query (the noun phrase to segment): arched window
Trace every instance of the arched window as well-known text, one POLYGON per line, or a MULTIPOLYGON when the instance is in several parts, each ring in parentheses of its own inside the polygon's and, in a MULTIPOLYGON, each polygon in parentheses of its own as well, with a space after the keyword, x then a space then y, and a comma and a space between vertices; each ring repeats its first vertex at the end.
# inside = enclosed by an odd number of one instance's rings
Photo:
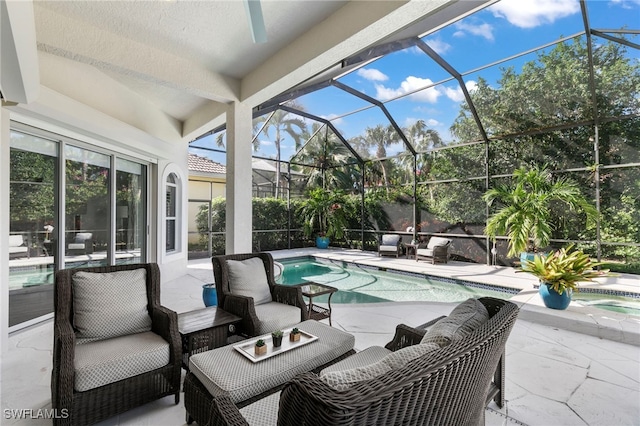
POLYGON ((178 209, 179 181, 177 176, 175 173, 171 173, 167 176, 166 185, 166 211, 165 220, 166 232, 165 249, 167 253, 175 252, 178 247, 177 241, 178 233, 177 225, 178 223, 178 209))

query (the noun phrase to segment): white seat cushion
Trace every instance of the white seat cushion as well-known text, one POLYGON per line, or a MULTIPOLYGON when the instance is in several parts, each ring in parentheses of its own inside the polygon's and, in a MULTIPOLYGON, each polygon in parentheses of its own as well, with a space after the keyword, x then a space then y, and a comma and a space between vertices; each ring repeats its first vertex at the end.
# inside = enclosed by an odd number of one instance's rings
POLYGON ((300 322, 301 318, 301 311, 299 307, 289 305, 277 302, 269 302, 254 306, 255 308, 256 314, 260 322, 257 334, 262 334, 271 333, 272 331, 284 329, 300 322))
POLYGON ((335 371, 347 370, 371 364, 382 360, 393 351, 381 346, 371 346, 323 369, 320 373, 319 376, 335 371))
POLYGON ((162 337, 152 332, 145 332, 77 345, 76 344, 74 363, 75 374, 74 379, 74 386, 76 390, 81 392, 99 387, 160 368, 167 365, 170 359, 170 346, 162 337))
POLYGON ((148 310, 148 305, 146 281, 146 270, 142 268, 133 270, 108 273, 98 273, 78 272, 73 275, 73 297, 74 325, 79 343, 150 331, 152 323, 148 310))
POLYGON ((451 314, 435 323, 427 332, 420 343, 434 343, 442 347, 448 345, 453 341, 464 337, 470 334, 477 328, 488 321, 489 317, 488 311, 485 307, 479 300, 471 298, 455 307, 451 314))
POLYGON ((267 278, 265 267, 262 259, 258 257, 254 257, 242 261, 226 260, 229 271, 229 289, 232 294, 243 296, 252 297, 255 305, 271 302, 272 298, 267 278))
POLYGON ((432 257, 433 255, 433 249, 425 248, 420 248, 422 249, 417 249, 416 253, 418 254, 416 255, 423 256, 432 257))
POLYGON ((379 251, 398 252, 398 247, 394 245, 380 245, 379 250, 379 251))

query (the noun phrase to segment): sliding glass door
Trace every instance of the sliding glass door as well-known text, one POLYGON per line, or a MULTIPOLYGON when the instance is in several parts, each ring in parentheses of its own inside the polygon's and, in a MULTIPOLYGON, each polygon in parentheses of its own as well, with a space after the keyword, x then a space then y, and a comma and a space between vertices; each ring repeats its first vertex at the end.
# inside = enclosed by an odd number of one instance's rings
POLYGON ((42 131, 23 131, 22 127, 11 131, 9 274, 9 324, 12 330, 20 328, 53 313, 53 282, 55 269, 146 262, 147 256, 147 185, 148 164, 107 151, 69 140, 62 140, 42 131))

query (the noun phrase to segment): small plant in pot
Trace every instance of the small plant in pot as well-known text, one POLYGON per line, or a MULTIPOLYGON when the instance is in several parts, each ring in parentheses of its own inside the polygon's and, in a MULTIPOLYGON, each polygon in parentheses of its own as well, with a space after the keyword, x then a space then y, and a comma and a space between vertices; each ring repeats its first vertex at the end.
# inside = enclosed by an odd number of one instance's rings
POLYGON ((277 330, 272 332, 272 339, 274 348, 280 347, 282 343, 283 333, 281 330, 277 330))
POLYGON ((305 237, 309 238, 317 231, 316 243, 318 248, 327 248, 331 238, 342 239, 344 236, 344 231, 348 224, 346 213, 343 206, 345 201, 342 191, 332 191, 321 188, 315 188, 307 192, 305 201, 301 206, 298 212, 303 221, 303 230, 305 237))
POLYGON ((267 348, 267 346, 264 340, 260 339, 256 341, 254 350, 256 355, 262 355, 266 354, 267 348))
POLYGON ((289 337, 291 342, 295 342, 300 340, 301 334, 298 328, 293 328, 290 333, 289 337))
POLYGON ((582 251, 573 249, 573 244, 570 245, 547 255, 535 255, 532 261, 527 262, 518 272, 528 272, 540 279, 540 287, 539 292, 546 307, 554 309, 566 309, 569 305, 573 291, 578 291, 578 282, 592 282, 594 278, 610 275, 608 270, 594 270, 603 263, 594 261, 582 251))

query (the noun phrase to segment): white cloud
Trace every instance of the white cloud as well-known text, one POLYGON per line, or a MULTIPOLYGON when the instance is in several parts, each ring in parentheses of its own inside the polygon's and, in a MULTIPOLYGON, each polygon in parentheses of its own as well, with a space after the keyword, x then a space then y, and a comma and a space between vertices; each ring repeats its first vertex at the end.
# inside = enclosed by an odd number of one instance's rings
POLYGON ((338 114, 332 114, 334 113, 327 115, 321 115, 320 117, 330 121, 335 126, 340 124, 344 121, 343 120, 342 118, 335 118, 338 117, 338 114))
POLYGON ((477 24, 473 24, 466 21, 455 23, 455 27, 460 30, 453 35, 459 36, 466 33, 470 33, 470 34, 483 37, 490 41, 494 41, 493 30, 493 26, 487 23, 477 24), (459 33, 462 32, 462 34, 459 33))
POLYGON ((525 28, 533 28, 546 23, 552 23, 556 20, 579 12, 580 8, 578 0, 503 0, 488 9, 497 17, 505 18, 512 24, 518 27, 525 28))
MULTIPOLYGON (((433 84, 433 82, 429 79, 425 79, 413 76, 408 76, 400 85, 398 88, 388 88, 380 84, 375 84, 376 92, 376 98, 382 101, 384 101, 398 97, 433 84)), ((415 101, 435 103, 440 95, 440 93, 435 87, 431 87, 428 89, 419 91, 409 96, 410 99, 415 101)))
POLYGON ((357 75, 358 75, 370 81, 386 81, 389 77, 380 71, 376 69, 372 68, 362 68, 357 70, 357 75))
MULTIPOLYGON (((461 102, 465 99, 462 90, 458 84, 454 87, 445 87, 444 94, 450 99, 455 102, 461 102)), ((477 87, 477 83, 471 80, 467 82, 466 81, 465 85, 469 94, 475 91, 477 87)))
POLYGON ((439 38, 432 38, 425 40, 426 44, 433 49, 436 53, 441 54, 445 54, 449 49, 450 51, 451 45, 443 41, 439 38))
POLYGON ((632 9, 634 8, 634 4, 636 5, 640 5, 640 0, 611 0, 612 4, 616 5, 620 5, 623 8, 628 9, 632 9))
POLYGON ((435 127, 441 124, 440 122, 432 118, 425 119, 423 118, 407 117, 404 121, 404 127, 410 127, 415 124, 418 120, 423 120, 428 127, 431 128, 435 127))

